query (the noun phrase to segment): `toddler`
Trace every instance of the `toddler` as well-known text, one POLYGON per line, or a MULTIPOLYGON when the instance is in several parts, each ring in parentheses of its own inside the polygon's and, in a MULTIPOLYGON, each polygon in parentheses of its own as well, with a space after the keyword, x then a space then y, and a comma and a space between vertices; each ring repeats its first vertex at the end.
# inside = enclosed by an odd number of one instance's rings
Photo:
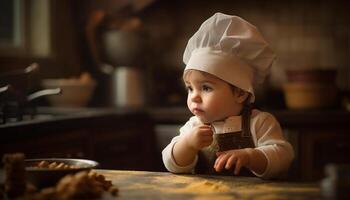
POLYGON ((262 82, 268 73, 274 59, 275 55, 256 27, 239 17, 220 13, 216 13, 202 24, 199 29, 189 40, 182 59, 186 65, 183 76, 184 82, 188 91, 187 105, 193 115, 180 130, 180 134, 172 139, 162 152, 162 156, 165 167, 172 173, 187 173, 233 175, 254 175, 265 179, 278 177, 285 175, 294 157, 293 147, 284 139, 280 125, 272 114, 255 109, 251 106, 255 99, 253 86, 262 82))

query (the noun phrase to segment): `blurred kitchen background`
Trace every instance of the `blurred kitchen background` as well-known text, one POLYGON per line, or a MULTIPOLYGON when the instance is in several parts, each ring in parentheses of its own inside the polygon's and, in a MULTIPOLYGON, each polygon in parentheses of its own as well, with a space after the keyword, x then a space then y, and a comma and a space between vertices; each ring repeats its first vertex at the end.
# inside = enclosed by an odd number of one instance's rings
MULTIPOLYGON (((344 154, 350 150, 350 113, 349 96, 350 84, 350 15, 348 10, 350 2, 345 0, 262 1, 256 0, 237 1, 227 0, 175 0, 91 0, 81 1, 59 0, 1 0, 0 5, 0 66, 2 111, 1 116, 15 121, 10 125, 3 120, 2 137, 7 138, 3 133, 34 132, 45 134, 44 130, 50 132, 58 126, 68 127, 60 131, 66 134, 62 139, 62 143, 73 136, 80 138, 94 130, 103 145, 98 146, 96 151, 85 143, 81 144, 83 151, 66 150, 64 155, 84 157, 100 160, 108 167, 131 169, 163 170, 160 161, 160 152, 190 115, 186 109, 186 93, 181 80, 184 66, 182 59, 183 52, 188 40, 204 20, 218 12, 240 16, 258 27, 277 54, 277 59, 272 68, 271 74, 263 85, 257 88, 257 97, 256 106, 268 110, 276 115, 285 131, 286 137, 293 143, 297 157, 292 169, 291 176, 311 180, 318 179, 323 176, 323 167, 329 163, 349 163, 349 158, 344 154), (74 118, 80 127, 71 121, 57 125, 40 123, 47 127, 39 132, 39 125, 32 126, 21 124, 21 128, 14 127, 21 117, 8 117, 19 112, 18 107, 35 107, 40 115, 40 108, 64 107, 60 112, 66 112, 67 104, 46 98, 34 98, 28 100, 27 95, 46 89, 62 89, 46 91, 46 95, 41 93, 37 96, 57 97, 66 95, 70 89, 59 83, 44 84, 49 79, 69 79, 73 82, 83 80, 89 83, 91 92, 86 94, 87 101, 67 106, 74 106, 71 110, 93 108, 101 114, 99 108, 108 113, 102 120, 94 115, 93 120, 88 122, 92 127, 78 117, 74 118), (110 161, 116 158, 112 151, 106 153, 101 146, 106 146, 106 141, 116 151, 116 145, 122 145, 126 155, 133 148, 140 145, 135 140, 150 141, 144 147, 149 153, 143 158, 152 158, 147 160, 130 161, 123 157, 123 161, 110 161), (126 138, 122 137, 126 142, 121 142, 116 129, 120 130, 115 120, 128 125, 121 128, 126 138), (25 86, 17 97, 8 97, 15 88, 17 82, 22 82, 18 88, 25 86), (146 130, 150 133, 145 136, 138 133, 146 130), (136 134, 130 138, 128 130, 136 134), (18 103, 15 98, 26 98, 18 103), (101 130, 96 128, 102 126, 106 129, 101 130), (147 120, 143 120, 141 116, 147 116, 147 120), (81 131, 84 126, 88 127, 81 131), (12 74, 23 74, 18 76, 12 74)), ((30 150, 27 140, 17 135, 7 140, 9 150, 3 146, 0 153, 18 150, 27 151, 28 155, 41 156, 30 150), (18 148, 25 144, 28 148, 18 148)), ((72 90, 73 97, 83 93, 85 89, 72 90)), ((57 155, 62 156, 53 149, 47 156, 57 155)), ((32 144, 39 145, 41 140, 36 141, 32 144)), ((137 157, 136 151, 131 154, 137 157)))

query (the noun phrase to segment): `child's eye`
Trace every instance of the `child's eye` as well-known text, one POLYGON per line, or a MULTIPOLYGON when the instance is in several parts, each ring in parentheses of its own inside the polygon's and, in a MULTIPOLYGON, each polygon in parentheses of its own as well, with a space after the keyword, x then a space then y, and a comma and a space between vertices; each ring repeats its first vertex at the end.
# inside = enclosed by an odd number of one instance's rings
POLYGON ((212 91, 212 88, 206 85, 203 85, 202 88, 203 91, 208 92, 212 91))
POLYGON ((191 86, 186 86, 186 90, 189 92, 193 92, 191 91, 193 90, 191 86))

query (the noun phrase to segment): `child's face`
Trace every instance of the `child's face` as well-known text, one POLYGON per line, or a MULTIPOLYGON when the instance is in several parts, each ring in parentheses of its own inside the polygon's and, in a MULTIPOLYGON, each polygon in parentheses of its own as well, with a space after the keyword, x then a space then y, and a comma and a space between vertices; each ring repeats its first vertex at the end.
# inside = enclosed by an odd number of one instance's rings
POLYGON ((189 74, 185 76, 184 80, 186 87, 188 91, 187 103, 188 107, 192 113, 198 117, 203 123, 211 123, 215 121, 223 120, 230 116, 239 115, 243 107, 241 98, 235 93, 239 92, 233 92, 231 85, 224 81, 212 75, 198 71, 192 70, 189 74))

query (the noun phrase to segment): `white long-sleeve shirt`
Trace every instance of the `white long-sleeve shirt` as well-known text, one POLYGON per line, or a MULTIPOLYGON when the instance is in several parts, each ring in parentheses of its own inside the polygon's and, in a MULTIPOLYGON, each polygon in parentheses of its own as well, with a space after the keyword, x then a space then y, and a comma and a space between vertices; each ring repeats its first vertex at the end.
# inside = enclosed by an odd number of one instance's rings
MULTIPOLYGON (((293 148, 289 142, 284 139, 280 125, 276 119, 272 114, 254 109, 252 111, 250 128, 254 144, 256 149, 261 151, 267 157, 267 166, 265 171, 261 174, 253 173, 257 176, 265 179, 278 177, 287 171, 294 157, 294 153, 293 148)), ((180 128, 180 134, 172 139, 170 143, 165 147, 162 153, 163 162, 168 171, 175 173, 192 173, 198 161, 198 156, 195 157, 192 163, 186 166, 180 166, 176 164, 172 153, 174 145, 180 138, 187 134, 191 134, 192 128, 202 124, 195 115, 188 120, 185 125, 180 128)), ((240 120, 240 117, 234 116, 228 118, 234 125, 236 120, 240 120)), ((241 129, 240 122, 237 121, 238 129, 241 129)))

